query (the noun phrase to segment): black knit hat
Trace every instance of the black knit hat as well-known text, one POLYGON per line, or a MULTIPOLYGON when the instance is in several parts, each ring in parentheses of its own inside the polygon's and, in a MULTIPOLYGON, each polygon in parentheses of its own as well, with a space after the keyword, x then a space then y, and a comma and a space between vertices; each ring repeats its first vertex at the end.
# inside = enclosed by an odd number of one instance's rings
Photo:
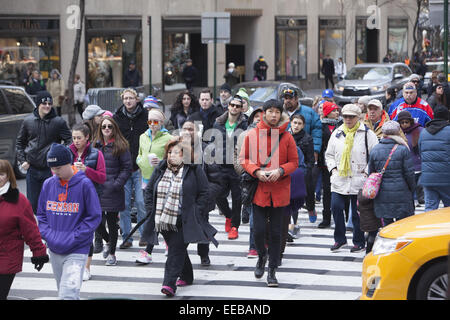
POLYGON ((36 104, 38 107, 41 103, 45 102, 48 102, 53 103, 53 100, 51 94, 47 91, 43 90, 45 91, 39 91, 37 94, 36 100, 36 104))
POLYGON ((50 148, 50 149, 47 154, 47 163, 49 167, 57 167, 72 163, 72 154, 71 150, 67 147, 63 145, 55 143, 53 143, 50 148))
POLYGON ((220 91, 224 90, 229 92, 230 94, 231 92, 231 88, 229 84, 225 83, 220 87, 220 91))
POLYGON ((279 101, 274 99, 270 99, 263 104, 263 108, 264 112, 271 108, 275 108, 279 109, 282 114, 283 110, 283 106, 282 102, 279 101))

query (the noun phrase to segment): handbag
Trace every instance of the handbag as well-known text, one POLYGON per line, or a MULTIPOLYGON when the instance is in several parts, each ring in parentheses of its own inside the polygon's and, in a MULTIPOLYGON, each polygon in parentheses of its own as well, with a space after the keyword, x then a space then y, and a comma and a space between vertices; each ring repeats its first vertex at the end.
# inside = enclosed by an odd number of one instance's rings
POLYGON ((371 173, 364 183, 362 190, 362 194, 365 198, 370 199, 375 199, 378 194, 382 179, 384 173, 389 163, 394 152, 398 146, 398 144, 396 144, 392 149, 384 166, 381 171, 382 172, 377 172, 371 173))
MULTIPOLYGON (((240 177, 241 192, 241 196, 242 204, 245 206, 252 204, 255 193, 258 186, 259 180, 258 178, 254 177, 246 171, 244 170, 240 177)), ((278 139, 273 148, 269 156, 261 167, 261 169, 266 167, 270 161, 271 157, 278 146, 280 141, 283 134, 281 134, 278 139)))

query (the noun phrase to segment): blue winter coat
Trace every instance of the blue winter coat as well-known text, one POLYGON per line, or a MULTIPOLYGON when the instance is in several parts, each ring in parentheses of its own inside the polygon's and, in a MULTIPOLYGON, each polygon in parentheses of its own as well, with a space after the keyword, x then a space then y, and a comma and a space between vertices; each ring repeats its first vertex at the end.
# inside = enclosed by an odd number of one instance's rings
MULTIPOLYGON (((320 154, 322 142, 322 124, 319 115, 311 108, 300 104, 300 108, 295 111, 293 115, 300 114, 304 116, 305 120, 305 125, 304 129, 308 134, 312 136, 314 143, 314 151, 320 154)), ((290 124, 289 127, 290 129, 290 124)))
MULTIPOLYGON (((414 210, 413 193, 416 188, 413 163, 408 148, 400 144, 393 154, 389 163, 383 176, 378 195, 374 200, 374 209, 376 217, 381 218, 403 218, 414 214, 414 210)), ((392 139, 388 138, 383 138, 380 143, 374 146, 370 153, 369 162, 369 174, 376 172, 380 172, 385 164, 391 150, 394 146, 396 142, 392 139)))
POLYGON ((450 186, 450 125, 448 121, 442 120, 432 120, 427 124, 425 129, 421 132, 418 145, 422 161, 422 173, 419 181, 419 185, 425 186, 450 186))

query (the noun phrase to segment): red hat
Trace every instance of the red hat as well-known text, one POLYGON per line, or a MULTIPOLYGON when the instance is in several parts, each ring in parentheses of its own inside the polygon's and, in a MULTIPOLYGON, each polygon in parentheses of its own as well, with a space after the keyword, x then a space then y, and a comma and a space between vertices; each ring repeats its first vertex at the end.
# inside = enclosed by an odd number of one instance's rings
POLYGON ((334 110, 340 108, 337 105, 331 102, 327 101, 326 100, 323 104, 322 108, 323 110, 323 116, 325 117, 334 110))

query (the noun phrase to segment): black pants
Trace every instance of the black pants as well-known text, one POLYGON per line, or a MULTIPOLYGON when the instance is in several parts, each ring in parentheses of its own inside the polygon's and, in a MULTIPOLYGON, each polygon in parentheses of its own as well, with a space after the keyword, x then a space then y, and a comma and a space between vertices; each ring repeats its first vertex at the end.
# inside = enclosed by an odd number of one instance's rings
POLYGON ((331 86, 332 90, 334 88, 334 84, 333 75, 325 75, 325 81, 326 89, 330 88, 329 87, 328 83, 329 81, 331 82, 331 86))
POLYGON ((316 166, 312 167, 308 167, 306 173, 305 179, 306 193, 307 193, 305 201, 306 205, 306 209, 309 211, 314 211, 315 209, 315 190, 317 183, 318 174, 320 174, 319 168, 316 166))
POLYGON ((109 244, 110 251, 109 253, 113 255, 115 254, 117 244, 118 236, 118 224, 117 226, 118 218, 118 212, 105 212, 106 217, 106 221, 108 225, 108 230, 107 232, 105 224, 101 223, 97 230, 101 235, 104 240, 109 244))
POLYGON ((284 207, 260 207, 254 204, 254 209, 253 222, 255 245, 259 256, 263 256, 267 254, 267 251, 265 247, 265 241, 266 225, 269 229, 268 253, 269 255, 269 268, 275 268, 278 266, 280 257, 281 246, 282 224, 284 211, 284 207), (265 222, 269 221, 268 226, 265 222))
POLYGON ((330 174, 327 168, 325 167, 321 167, 320 169, 322 177, 322 181, 323 209, 322 213, 323 219, 323 221, 327 222, 331 222, 331 191, 330 174))
POLYGON ((15 274, 0 274, 0 300, 6 300, 8 295, 13 281, 15 277, 15 274))
POLYGON ((171 287, 176 292, 176 281, 178 277, 189 284, 193 283, 193 269, 187 250, 188 245, 184 241, 182 225, 177 224, 178 232, 170 231, 162 231, 161 233, 168 246, 168 256, 165 265, 163 285, 171 287))
POLYGON ((215 189, 219 190, 214 190, 216 195, 220 195, 216 199, 216 203, 219 209, 225 216, 227 218, 231 219, 231 226, 234 227, 239 228, 241 220, 241 208, 242 204, 241 195, 241 191, 239 177, 235 171, 233 166, 227 167, 221 167, 223 179, 220 185, 214 184, 215 189), (230 210, 228 202, 227 197, 231 190, 232 203, 232 207, 230 210))
POLYGON ((83 103, 76 103, 74 106, 74 109, 75 107, 82 118, 83 108, 83 103))

